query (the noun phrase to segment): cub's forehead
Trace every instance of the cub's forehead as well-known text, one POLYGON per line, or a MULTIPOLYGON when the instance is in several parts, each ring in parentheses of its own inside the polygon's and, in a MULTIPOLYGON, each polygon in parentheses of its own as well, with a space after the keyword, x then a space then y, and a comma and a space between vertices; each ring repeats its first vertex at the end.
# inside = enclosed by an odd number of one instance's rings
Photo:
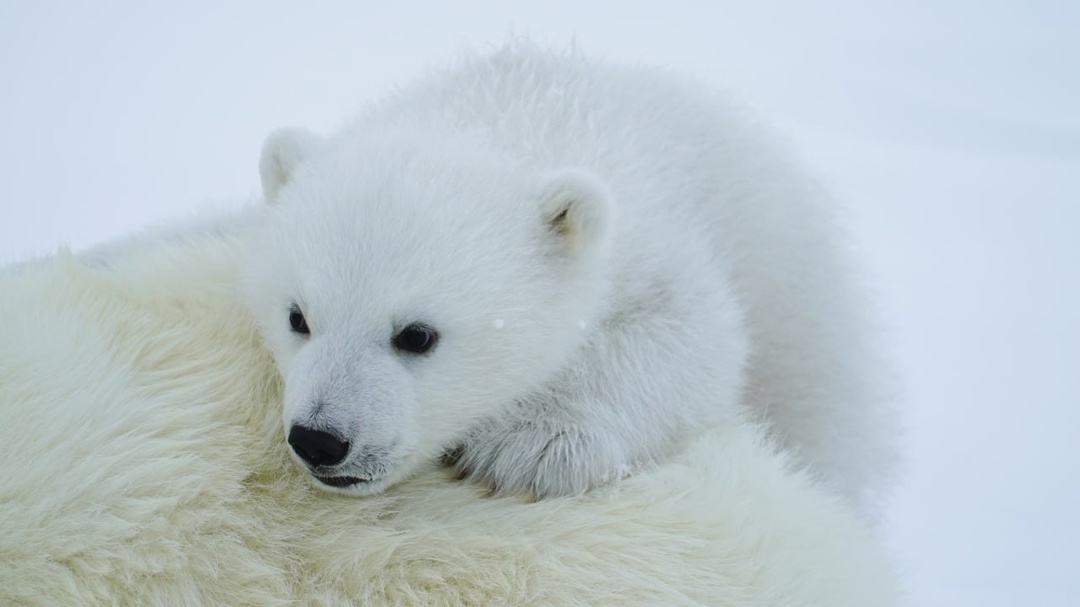
POLYGON ((347 141, 332 145, 299 168, 279 201, 287 213, 318 220, 319 216, 331 216, 338 220, 375 230, 386 228, 419 231, 430 229, 440 232, 458 229, 467 232, 479 224, 500 224, 506 229, 526 224, 533 209, 529 209, 530 191, 538 186, 535 173, 496 156, 464 144, 456 146, 442 140, 428 145, 417 141, 387 137, 371 141, 347 141))
POLYGON ((460 325, 462 319, 478 317, 504 317, 510 312, 527 306, 522 300, 533 298, 538 285, 550 284, 549 267, 541 263, 526 234, 512 235, 512 231, 481 218, 473 219, 462 214, 422 213, 415 207, 332 205, 330 215, 298 217, 294 223, 282 214, 278 226, 279 241, 277 279, 279 293, 302 305, 311 322, 324 327, 388 327, 387 321, 406 322, 418 319, 440 325, 460 325))
POLYGON ((528 280, 545 238, 526 180, 516 171, 457 164, 444 157, 417 159, 388 153, 384 156, 365 154, 336 154, 300 170, 270 211, 270 236, 263 246, 275 248, 283 272, 303 290, 324 293, 340 290, 339 296, 414 300, 426 296, 451 295, 460 300, 466 291, 502 284, 511 289, 522 280, 528 280))
POLYGON ((522 189, 493 179, 470 183, 404 174, 390 176, 356 171, 340 180, 330 180, 309 189, 296 189, 281 200, 272 220, 279 242, 286 247, 298 245, 300 256, 362 258, 373 257, 385 263, 410 260, 435 262, 463 257, 478 260, 500 255, 513 255, 516 250, 528 247, 541 233, 538 210, 531 208, 522 189))
POLYGON ((279 224, 287 231, 292 230, 305 241, 321 241, 356 252, 360 247, 385 254, 444 255, 454 251, 492 253, 537 235, 539 210, 534 202, 538 180, 535 174, 498 156, 465 143, 441 140, 427 141, 411 136, 385 136, 373 139, 351 138, 334 144, 298 168, 277 201, 279 224))

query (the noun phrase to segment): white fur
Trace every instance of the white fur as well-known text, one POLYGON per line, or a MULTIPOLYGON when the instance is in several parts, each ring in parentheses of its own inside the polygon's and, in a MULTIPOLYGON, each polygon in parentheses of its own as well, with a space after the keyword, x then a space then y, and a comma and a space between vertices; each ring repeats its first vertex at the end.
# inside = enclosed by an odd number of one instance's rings
POLYGON ((206 242, 237 235, 250 231, 252 225, 259 214, 259 209, 253 206, 242 207, 222 206, 217 208, 200 209, 186 217, 163 222, 143 229, 134 234, 100 244, 79 253, 79 259, 90 265, 108 267, 114 260, 156 249, 162 249, 175 244, 206 242))
POLYGON ((751 426, 722 424, 690 442, 664 464, 580 496, 527 504, 515 498, 486 498, 477 486, 454 482, 447 471, 423 465, 411 479, 366 500, 345 499, 314 490, 289 457, 281 432, 281 384, 253 323, 235 296, 237 245, 226 241, 207 240, 182 248, 172 246, 112 260, 109 270, 93 269, 68 257, 29 266, 0 280, 0 496, 0 605, 738 605, 744 607, 862 607, 895 605, 895 583, 880 547, 845 505, 773 455, 751 426))
POLYGON ((872 512, 872 498, 891 476, 895 427, 867 333, 865 306, 848 268, 828 200, 732 109, 710 94, 657 70, 607 65, 518 45, 420 80, 367 109, 352 127, 315 146, 315 137, 295 130, 271 138, 262 161, 267 196, 274 199, 251 257, 246 291, 287 383, 284 426, 303 423, 343 437, 352 445, 348 459, 329 473, 371 479, 340 491, 366 493, 382 490, 447 448, 460 473, 504 491, 550 496, 579 493, 623 474, 634 465, 666 458, 676 439, 741 415, 762 421, 785 447, 837 491, 872 512), (394 332, 411 322, 425 322, 442 332, 437 348, 426 356, 405 356, 390 347, 394 332), (309 338, 290 333, 286 316, 293 303, 302 309, 313 330, 309 338))
MULTIPOLYGON (((816 477, 873 517, 894 473, 897 426, 863 296, 853 276, 831 202, 751 122, 716 96, 661 71, 604 64, 515 44, 489 56, 465 58, 452 69, 424 78, 369 108, 352 127, 327 139, 296 129, 281 130, 267 140, 260 165, 266 196, 275 205, 164 232, 164 241, 179 242, 257 230, 241 282, 287 384, 283 426, 304 422, 343 436, 352 444, 349 459, 332 473, 372 479, 344 492, 371 493, 387 487, 446 450, 459 472, 505 491, 525 491, 547 496, 577 493, 623 474, 634 465, 665 458, 676 439, 738 416, 758 422, 816 477), (434 325, 443 334, 435 351, 424 357, 403 356, 389 347, 394 331, 418 319, 434 325), (289 332, 288 311, 294 303, 302 306, 313 330, 310 339, 289 332)), ((94 249, 85 257, 99 263, 159 245, 159 233, 94 249)))

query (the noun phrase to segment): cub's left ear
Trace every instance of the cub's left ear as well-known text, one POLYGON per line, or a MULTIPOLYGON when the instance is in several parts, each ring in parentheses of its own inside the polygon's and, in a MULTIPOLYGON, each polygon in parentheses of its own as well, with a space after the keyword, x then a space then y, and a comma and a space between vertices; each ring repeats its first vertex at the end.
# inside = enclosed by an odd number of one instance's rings
POLYGON ((274 132, 268 137, 263 146, 259 165, 260 175, 264 196, 269 203, 274 203, 281 188, 287 184, 297 166, 313 155, 323 142, 320 137, 306 130, 297 128, 283 128, 274 132))
POLYGON ((605 183, 595 176, 585 171, 571 169, 554 172, 547 176, 540 197, 540 207, 543 219, 553 234, 561 239, 563 245, 568 252, 580 254, 596 248, 606 240, 612 221, 612 206, 610 193, 605 183))

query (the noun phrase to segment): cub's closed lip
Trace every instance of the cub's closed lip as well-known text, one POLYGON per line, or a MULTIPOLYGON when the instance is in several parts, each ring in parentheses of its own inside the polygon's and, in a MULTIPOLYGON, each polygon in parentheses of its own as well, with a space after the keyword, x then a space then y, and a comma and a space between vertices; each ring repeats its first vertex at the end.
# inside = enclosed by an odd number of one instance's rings
POLYGON ((365 479, 351 476, 340 476, 332 477, 314 476, 318 481, 326 485, 334 487, 347 487, 358 484, 369 482, 369 479, 365 479))

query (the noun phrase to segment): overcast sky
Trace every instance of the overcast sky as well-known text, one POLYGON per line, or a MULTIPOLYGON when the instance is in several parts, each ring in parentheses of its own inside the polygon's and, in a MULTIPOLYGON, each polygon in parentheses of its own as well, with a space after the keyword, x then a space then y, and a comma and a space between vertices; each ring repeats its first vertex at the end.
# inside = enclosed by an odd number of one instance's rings
POLYGON ((574 36, 586 53, 666 65, 733 93, 786 135, 851 210, 851 225, 893 336, 893 346, 904 381, 909 471, 895 501, 888 536, 910 593, 908 604, 920 606, 1080 605, 1077 577, 1080 542, 1080 279, 1080 4, 1074 0, 998 1, 666 2, 172 2, 6 2, 0 5, 0 263, 68 244, 81 247, 210 204, 240 204, 258 193, 257 160, 262 138, 276 126, 299 125, 325 131, 346 120, 361 102, 444 62, 464 44, 483 49, 503 41, 511 31, 562 47, 574 36))

